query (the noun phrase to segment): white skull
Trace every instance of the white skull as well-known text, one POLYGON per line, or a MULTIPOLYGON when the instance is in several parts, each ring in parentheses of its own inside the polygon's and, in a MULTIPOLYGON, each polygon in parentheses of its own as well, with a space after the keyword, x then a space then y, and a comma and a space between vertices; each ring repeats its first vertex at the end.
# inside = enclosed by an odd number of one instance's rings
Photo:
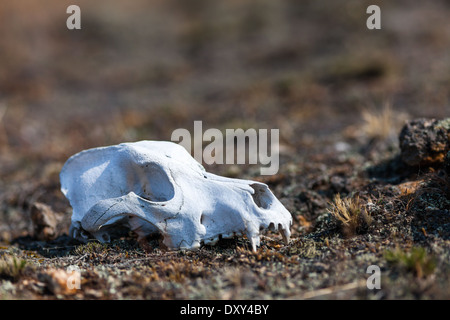
POLYGON ((116 229, 123 225, 133 231, 141 238, 157 233, 163 236, 163 244, 170 249, 197 249, 202 243, 213 244, 221 238, 230 238, 236 235, 245 234, 250 241, 254 252, 260 243, 259 231, 263 229, 280 230, 285 242, 289 241, 292 216, 272 193, 266 185, 255 181, 227 178, 209 173, 181 146, 172 142, 156 141, 142 141, 86 150, 71 157, 65 164, 60 174, 62 191, 69 200, 73 210, 70 236, 85 241, 90 234, 102 242, 108 242, 116 229))

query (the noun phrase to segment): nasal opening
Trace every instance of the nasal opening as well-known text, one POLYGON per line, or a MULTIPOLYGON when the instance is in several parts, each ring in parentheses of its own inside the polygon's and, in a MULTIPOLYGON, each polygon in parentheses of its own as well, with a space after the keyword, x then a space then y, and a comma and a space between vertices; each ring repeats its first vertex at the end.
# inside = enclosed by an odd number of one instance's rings
POLYGON ((264 209, 268 209, 271 205, 273 200, 273 198, 267 186, 263 184, 254 183, 254 184, 249 185, 254 189, 254 193, 252 195, 253 200, 257 206, 264 209))

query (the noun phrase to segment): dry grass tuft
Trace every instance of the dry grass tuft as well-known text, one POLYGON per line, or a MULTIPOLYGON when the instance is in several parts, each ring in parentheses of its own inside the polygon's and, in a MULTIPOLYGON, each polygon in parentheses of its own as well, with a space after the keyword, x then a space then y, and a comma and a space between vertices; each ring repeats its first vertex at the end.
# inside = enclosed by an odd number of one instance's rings
POLYGON ((362 113, 363 122, 362 129, 363 133, 370 139, 383 141, 392 138, 397 139, 398 132, 406 119, 406 115, 402 113, 395 112, 389 104, 385 104, 381 110, 372 111, 374 110, 364 110, 362 113))
POLYGON ((370 216, 365 209, 365 206, 363 205, 359 196, 351 197, 341 198, 340 194, 337 194, 334 199, 333 203, 331 203, 331 208, 328 210, 333 217, 340 223, 342 229, 342 233, 346 236, 351 236, 363 230, 365 226, 369 226, 371 224, 372 220, 370 216))

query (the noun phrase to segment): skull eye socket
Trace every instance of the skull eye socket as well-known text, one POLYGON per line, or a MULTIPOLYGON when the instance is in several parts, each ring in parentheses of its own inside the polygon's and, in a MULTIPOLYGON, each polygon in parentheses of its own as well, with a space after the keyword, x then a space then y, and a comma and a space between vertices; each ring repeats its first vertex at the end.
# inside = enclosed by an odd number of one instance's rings
POLYGON ((253 200, 257 206, 264 209, 268 209, 271 205, 273 200, 271 195, 266 185, 260 184, 255 183, 250 185, 254 190, 254 192, 252 195, 253 200))
POLYGON ((155 202, 163 202, 171 200, 174 196, 175 192, 174 187, 168 176, 166 172, 159 167, 154 164, 146 164, 143 168, 142 173, 141 171, 138 178, 137 176, 139 182, 135 184, 135 190, 134 192, 144 199, 155 202))

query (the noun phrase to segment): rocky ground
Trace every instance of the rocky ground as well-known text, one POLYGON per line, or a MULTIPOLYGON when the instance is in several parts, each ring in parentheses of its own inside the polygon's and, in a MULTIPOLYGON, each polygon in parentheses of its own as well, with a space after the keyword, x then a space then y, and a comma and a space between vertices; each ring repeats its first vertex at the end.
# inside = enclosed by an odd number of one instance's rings
POLYGON ((44 6, 36 0, 0 3, 0 28, 1 36, 0 68, 0 299, 450 299, 450 124, 449 115, 450 61, 447 56, 450 42, 449 4, 444 1, 411 4, 405 1, 379 4, 382 10, 382 30, 367 30, 365 9, 375 1, 345 1, 332 4, 328 1, 228 1, 220 4, 199 0, 187 4, 177 1, 90 2, 78 1, 82 11, 82 30, 70 31, 65 27, 67 2, 54 0, 44 6), (81 243, 67 237, 72 209, 60 190, 59 173, 68 156, 87 148, 145 139, 170 140, 171 132, 178 128, 193 129, 193 120, 202 120, 204 128, 280 129, 280 171, 274 176, 259 176, 259 166, 229 165, 205 166, 208 171, 227 176, 265 181, 294 217, 290 244, 284 244, 280 235, 267 231, 256 254, 249 250, 249 241, 242 237, 221 241, 215 246, 204 246, 196 251, 164 251, 157 239, 148 239, 147 245, 138 244, 133 233, 105 245, 97 242, 81 243), (380 267, 380 290, 367 288, 368 266, 380 267))

